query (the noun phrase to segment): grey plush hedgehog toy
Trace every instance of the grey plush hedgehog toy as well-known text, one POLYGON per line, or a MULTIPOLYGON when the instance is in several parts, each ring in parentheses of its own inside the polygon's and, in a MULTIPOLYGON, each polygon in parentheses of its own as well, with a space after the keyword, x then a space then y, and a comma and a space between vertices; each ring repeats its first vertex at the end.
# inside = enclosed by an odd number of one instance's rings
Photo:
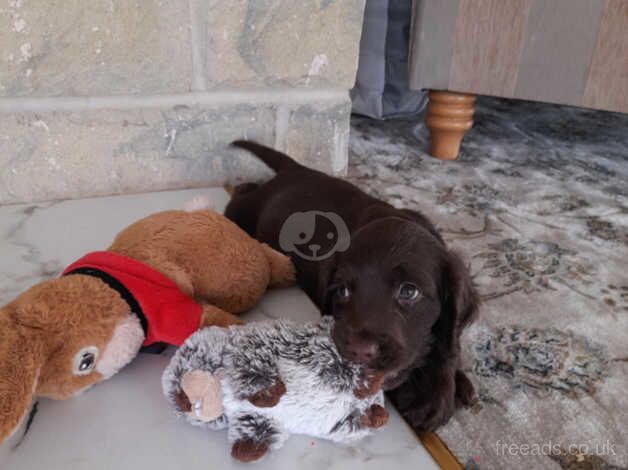
POLYGON ((262 322, 227 328, 211 327, 195 332, 174 355, 162 378, 163 391, 179 415, 192 424, 215 430, 227 427, 232 456, 241 461, 252 461, 261 457, 270 449, 279 449, 291 433, 305 434, 338 442, 347 442, 364 437, 388 421, 381 386, 384 378, 381 374, 368 373, 363 366, 347 362, 340 357, 330 336, 333 319, 326 318, 318 323, 299 324, 283 320, 262 322))

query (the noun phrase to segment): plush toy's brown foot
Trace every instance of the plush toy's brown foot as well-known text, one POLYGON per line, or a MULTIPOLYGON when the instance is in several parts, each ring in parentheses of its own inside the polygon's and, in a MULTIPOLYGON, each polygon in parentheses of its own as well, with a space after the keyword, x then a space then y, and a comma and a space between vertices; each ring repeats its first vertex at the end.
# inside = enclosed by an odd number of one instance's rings
POLYGON ((364 399, 377 393, 381 388, 384 382, 385 378, 385 374, 381 372, 377 371, 372 371, 368 373, 365 384, 355 389, 354 390, 354 395, 359 399, 364 399))
POLYGON ((285 384, 278 378, 275 383, 275 384, 267 388, 256 393, 252 396, 247 398, 249 402, 258 407, 273 407, 280 401, 281 396, 285 394, 286 390, 285 384))
POLYGON ((295 284, 296 278, 296 274, 294 266, 289 257, 273 249, 269 246, 265 244, 261 244, 270 266, 270 274, 269 287, 273 288, 280 287, 286 287, 295 284))
POLYGON ((232 457, 242 462, 251 462, 259 459, 268 451, 269 445, 266 441, 258 441, 251 439, 241 439, 234 442, 231 451, 232 457))
POLYGON ((174 396, 174 401, 176 406, 179 411, 183 412, 187 412, 191 411, 192 407, 190 400, 186 394, 183 390, 179 390, 174 396))
POLYGON ((202 304, 202 313, 199 328, 203 328, 209 326, 215 326, 224 327, 232 325, 239 325, 244 324, 242 320, 232 314, 212 305, 206 304, 202 304))
POLYGON ((374 404, 360 418, 360 422, 363 426, 371 428, 378 428, 384 426, 388 422, 389 416, 388 412, 380 405, 374 404))

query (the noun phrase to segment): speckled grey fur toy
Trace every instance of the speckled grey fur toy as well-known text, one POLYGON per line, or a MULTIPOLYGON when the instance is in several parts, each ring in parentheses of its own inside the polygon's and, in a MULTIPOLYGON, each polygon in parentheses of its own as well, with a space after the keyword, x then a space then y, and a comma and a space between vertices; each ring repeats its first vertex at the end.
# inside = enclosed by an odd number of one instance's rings
POLYGON ((232 455, 240 460, 254 460, 262 456, 267 450, 280 448, 291 433, 305 434, 338 442, 347 442, 364 437, 387 421, 388 416, 383 408, 384 400, 382 390, 368 385, 371 380, 362 366, 346 362, 340 357, 330 336, 333 319, 326 318, 317 323, 299 324, 283 320, 254 323, 225 329, 214 327, 203 329, 192 335, 174 355, 162 378, 163 391, 179 415, 192 424, 209 429, 229 428, 228 437, 233 446, 232 455), (204 374, 204 394, 190 397, 182 382, 194 374, 204 374), (203 415, 206 403, 201 403, 206 399, 223 402, 210 416, 203 415), (278 383, 281 389, 277 401, 268 403, 268 390, 276 392, 278 383))

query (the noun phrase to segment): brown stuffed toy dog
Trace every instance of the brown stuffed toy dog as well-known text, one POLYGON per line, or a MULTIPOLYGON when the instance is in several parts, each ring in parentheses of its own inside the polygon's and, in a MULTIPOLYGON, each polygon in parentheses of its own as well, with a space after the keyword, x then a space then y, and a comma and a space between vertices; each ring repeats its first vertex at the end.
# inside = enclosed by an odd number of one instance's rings
POLYGON ((180 344, 198 328, 212 325, 225 326, 241 322, 232 314, 244 312, 255 305, 268 287, 287 285, 294 281, 294 268, 287 257, 256 241, 223 216, 208 210, 194 212, 168 211, 148 216, 120 232, 107 251, 89 254, 66 269, 61 277, 36 284, 0 310, 0 443, 12 434, 26 414, 33 397, 65 399, 114 374, 133 359, 142 347, 157 343, 180 344))

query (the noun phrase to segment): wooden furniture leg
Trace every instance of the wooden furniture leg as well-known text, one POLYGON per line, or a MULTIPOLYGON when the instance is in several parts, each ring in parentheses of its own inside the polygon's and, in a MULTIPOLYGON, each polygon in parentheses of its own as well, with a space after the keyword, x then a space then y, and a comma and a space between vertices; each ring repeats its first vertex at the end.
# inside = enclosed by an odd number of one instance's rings
POLYGON ((473 95, 452 92, 430 90, 429 95, 429 100, 427 108, 426 124, 430 131, 430 154, 435 157, 446 160, 452 160, 457 158, 461 141, 464 135, 473 126, 473 117, 475 106, 475 96, 473 95))

